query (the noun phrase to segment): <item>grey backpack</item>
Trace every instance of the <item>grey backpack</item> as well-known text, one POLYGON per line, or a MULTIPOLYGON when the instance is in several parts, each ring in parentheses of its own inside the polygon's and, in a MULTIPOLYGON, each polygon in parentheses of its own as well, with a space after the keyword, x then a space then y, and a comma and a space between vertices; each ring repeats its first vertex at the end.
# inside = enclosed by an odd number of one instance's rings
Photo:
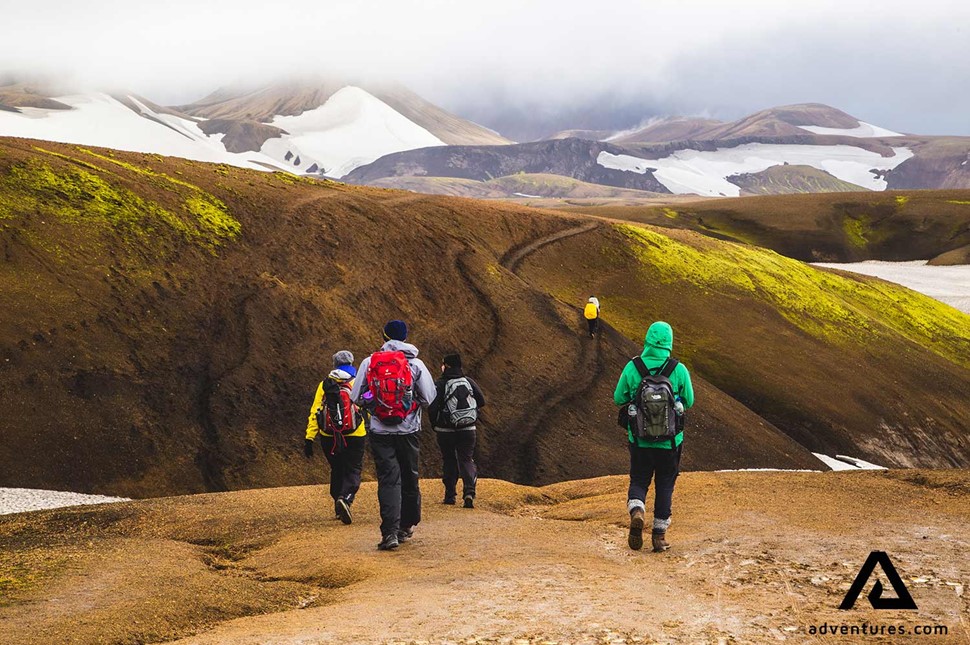
POLYGON ((648 369, 640 356, 633 358, 634 365, 642 378, 634 399, 636 413, 635 417, 630 419, 630 428, 637 438, 654 441, 669 440, 673 448, 679 430, 674 406, 675 400, 674 393, 669 378, 679 362, 675 358, 669 358, 654 374, 648 369))
POLYGON ((473 395, 473 391, 470 381, 465 377, 460 377, 449 380, 444 386, 444 400, 441 412, 450 427, 457 429, 467 428, 475 424, 478 418, 477 402, 473 395))

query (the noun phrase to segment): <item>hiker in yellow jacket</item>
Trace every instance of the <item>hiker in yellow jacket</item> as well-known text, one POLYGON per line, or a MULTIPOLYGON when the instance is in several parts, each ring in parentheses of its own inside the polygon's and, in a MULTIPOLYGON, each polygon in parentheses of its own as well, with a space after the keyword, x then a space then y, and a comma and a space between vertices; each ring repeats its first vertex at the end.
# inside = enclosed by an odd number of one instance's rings
POLYGON ((600 304, 597 298, 591 295, 584 309, 584 316, 587 321, 590 338, 593 338, 598 328, 598 324, 600 313, 600 304))
POLYGON ((354 357, 350 351, 342 350, 333 355, 333 370, 318 386, 308 420, 304 451, 307 458, 312 457, 314 440, 320 436, 325 455, 331 467, 330 494, 334 501, 336 515, 345 525, 352 522, 351 506, 361 483, 361 474, 365 445, 365 423, 350 395, 356 373, 353 363, 354 357))

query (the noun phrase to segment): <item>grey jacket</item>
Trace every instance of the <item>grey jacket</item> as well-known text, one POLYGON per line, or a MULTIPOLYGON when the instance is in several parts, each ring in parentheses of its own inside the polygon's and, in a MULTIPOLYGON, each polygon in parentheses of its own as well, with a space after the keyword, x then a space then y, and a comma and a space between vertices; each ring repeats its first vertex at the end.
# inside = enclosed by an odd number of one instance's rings
MULTIPOLYGON (((386 426, 372 414, 369 418, 368 431, 376 434, 410 434, 421 430, 422 406, 427 406, 435 399, 436 390, 433 378, 424 363, 417 356, 419 351, 414 345, 396 340, 389 340, 381 347, 381 351, 402 351, 408 359, 412 374, 415 399, 420 405, 399 424, 395 426, 386 426)), ((369 356, 363 360, 358 369, 358 376, 355 380, 351 395, 352 400, 359 403, 363 393, 366 389, 366 374, 372 357, 369 356)))

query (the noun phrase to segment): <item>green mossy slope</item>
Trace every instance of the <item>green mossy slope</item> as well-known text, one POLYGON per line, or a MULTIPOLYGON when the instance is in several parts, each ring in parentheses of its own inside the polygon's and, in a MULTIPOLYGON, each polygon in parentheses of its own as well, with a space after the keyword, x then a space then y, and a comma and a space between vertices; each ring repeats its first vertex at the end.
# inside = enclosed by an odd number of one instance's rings
POLYGON ((630 239, 632 251, 643 263, 669 283, 686 282, 697 288, 719 292, 725 295, 757 299, 767 303, 791 323, 822 340, 843 344, 856 344, 870 341, 874 333, 886 339, 898 334, 960 365, 970 368, 970 316, 927 296, 885 281, 823 270, 758 247, 697 238, 694 245, 684 243, 650 229, 627 225, 617 226, 630 239))

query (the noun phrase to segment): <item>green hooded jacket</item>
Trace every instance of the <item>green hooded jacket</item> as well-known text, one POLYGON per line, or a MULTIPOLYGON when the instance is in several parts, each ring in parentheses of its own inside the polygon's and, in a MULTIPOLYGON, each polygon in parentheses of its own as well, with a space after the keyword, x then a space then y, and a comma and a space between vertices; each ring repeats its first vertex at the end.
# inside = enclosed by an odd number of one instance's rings
MULTIPOLYGON (((645 337, 645 344, 641 357, 645 365, 652 370, 661 366, 671 354, 673 343, 673 330, 667 322, 657 321, 650 326, 645 337)), ((619 406, 626 405, 633 401, 642 378, 631 360, 626 365, 618 380, 614 394, 614 403, 619 406)), ((669 378, 675 396, 679 397, 686 410, 694 404, 694 395, 689 372, 683 363, 679 363, 669 378)), ((669 440, 653 441, 636 439, 628 427, 628 438, 631 444, 636 442, 639 447, 672 449, 669 440)), ((683 433, 679 433, 675 440, 677 447, 683 442, 683 433)))

